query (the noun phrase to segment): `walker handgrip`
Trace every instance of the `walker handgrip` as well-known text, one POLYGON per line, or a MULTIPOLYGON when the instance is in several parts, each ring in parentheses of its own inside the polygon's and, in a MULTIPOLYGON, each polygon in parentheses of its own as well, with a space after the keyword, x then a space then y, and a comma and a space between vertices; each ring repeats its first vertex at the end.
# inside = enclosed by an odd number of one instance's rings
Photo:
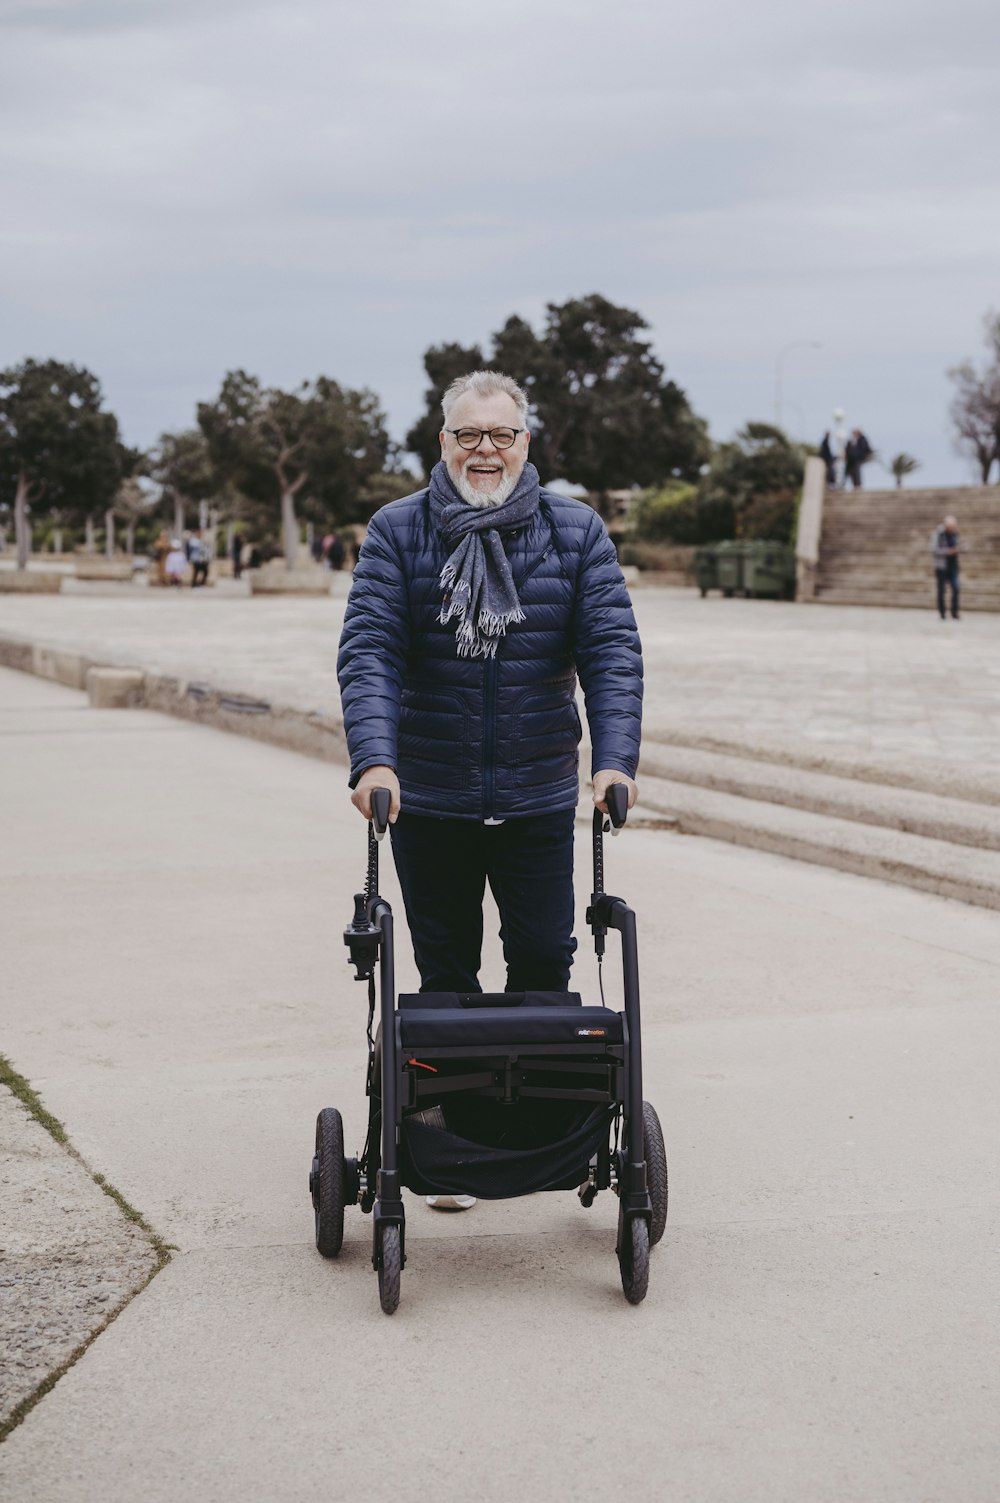
POLYGON ((381 840, 384 836, 388 827, 391 802, 391 792, 383 787, 372 790, 371 799, 372 824, 376 840, 381 840))
POLYGON ((605 798, 612 827, 615 833, 624 825, 628 811, 628 789, 626 785, 619 783, 613 783, 606 789, 605 798))

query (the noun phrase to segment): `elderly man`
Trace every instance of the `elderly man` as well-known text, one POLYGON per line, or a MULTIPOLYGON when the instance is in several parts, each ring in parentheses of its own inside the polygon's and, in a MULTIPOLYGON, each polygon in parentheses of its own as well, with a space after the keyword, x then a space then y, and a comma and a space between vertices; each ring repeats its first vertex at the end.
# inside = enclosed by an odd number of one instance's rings
POLYGON ((635 803, 643 670, 635 621, 615 550, 598 515, 585 504, 542 488, 528 456, 527 397, 511 378, 482 370, 453 382, 443 400, 442 456, 426 489, 379 509, 361 551, 345 618, 338 662, 354 804, 367 819, 374 787, 390 789, 393 850, 423 991, 479 992, 485 882, 489 882, 499 910, 508 990, 567 990, 573 951, 573 826, 579 791, 577 749, 581 732, 575 697, 577 673, 583 686, 593 749, 593 799, 601 810, 609 784, 622 782, 635 803))
POLYGON ((950 603, 952 619, 959 619, 960 576, 959 572, 960 544, 957 520, 953 515, 948 515, 937 527, 932 537, 932 552, 937 584, 937 605, 941 620, 947 620, 946 601, 946 587, 950 586, 950 603))

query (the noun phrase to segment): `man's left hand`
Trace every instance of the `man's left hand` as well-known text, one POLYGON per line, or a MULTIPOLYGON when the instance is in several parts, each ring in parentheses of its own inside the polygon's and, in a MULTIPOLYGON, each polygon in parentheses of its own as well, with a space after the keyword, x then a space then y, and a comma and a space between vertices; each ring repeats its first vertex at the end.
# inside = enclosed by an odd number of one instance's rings
POLYGON ((602 770, 595 773, 592 780, 593 800, 597 810, 607 813, 606 795, 607 789, 613 784, 621 784, 628 788, 628 809, 632 809, 637 801, 638 793, 637 783, 621 771, 615 770, 602 770))

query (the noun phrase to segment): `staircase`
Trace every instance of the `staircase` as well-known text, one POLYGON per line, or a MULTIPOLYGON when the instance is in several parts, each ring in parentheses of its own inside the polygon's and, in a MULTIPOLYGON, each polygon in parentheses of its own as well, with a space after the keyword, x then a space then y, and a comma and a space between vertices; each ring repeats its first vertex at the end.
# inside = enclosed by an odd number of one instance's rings
POLYGON ((961 608, 967 611, 1000 611, 1000 486, 941 489, 895 489, 887 491, 826 491, 824 502, 815 598, 818 603, 929 608, 935 604, 935 581, 931 553, 931 536, 937 524, 949 513, 957 517, 963 553, 961 563, 961 608))

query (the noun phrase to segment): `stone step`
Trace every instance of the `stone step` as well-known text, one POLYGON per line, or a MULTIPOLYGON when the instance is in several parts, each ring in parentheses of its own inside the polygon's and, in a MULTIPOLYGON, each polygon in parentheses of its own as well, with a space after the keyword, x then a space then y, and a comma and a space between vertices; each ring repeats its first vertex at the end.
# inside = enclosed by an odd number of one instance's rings
MULTIPOLYGON (((901 569, 852 569, 845 567, 827 569, 823 566, 818 573, 818 584, 838 587, 855 587, 863 589, 892 588, 914 592, 937 589, 934 571, 925 570, 909 572, 901 569)), ((979 596, 1000 597, 1000 576, 991 577, 962 572, 960 580, 963 593, 971 592, 979 596)))
POLYGON ((837 779, 947 797, 966 804, 1000 807, 1000 767, 960 761, 943 753, 939 758, 901 759, 896 751, 854 751, 835 744, 809 743, 740 723, 728 734, 717 725, 703 726, 679 724, 669 729, 648 729, 644 732, 641 779, 649 758, 675 748, 708 752, 770 767, 825 773, 837 779))
POLYGON ((792 766, 763 763, 746 757, 678 745, 651 745, 647 742, 643 749, 641 779, 650 775, 673 782, 688 784, 765 803, 772 803, 966 846, 1000 852, 1000 801, 994 805, 894 785, 888 782, 858 781, 849 777, 792 766))
MULTIPOLYGON (((819 589, 811 603, 820 605, 865 606, 885 608, 936 610, 936 602, 933 597, 922 596, 915 593, 894 592, 886 590, 864 591, 845 588, 843 589, 819 589)), ((963 598, 960 603, 962 612, 972 613, 993 614, 1000 612, 1000 601, 967 599, 963 598)))
POLYGON ((869 877, 897 883, 991 909, 1000 909, 1000 853, 994 850, 980 850, 921 835, 812 812, 644 774, 641 785, 641 802, 635 822, 641 827, 643 816, 674 822, 681 833, 722 840, 869 877))

